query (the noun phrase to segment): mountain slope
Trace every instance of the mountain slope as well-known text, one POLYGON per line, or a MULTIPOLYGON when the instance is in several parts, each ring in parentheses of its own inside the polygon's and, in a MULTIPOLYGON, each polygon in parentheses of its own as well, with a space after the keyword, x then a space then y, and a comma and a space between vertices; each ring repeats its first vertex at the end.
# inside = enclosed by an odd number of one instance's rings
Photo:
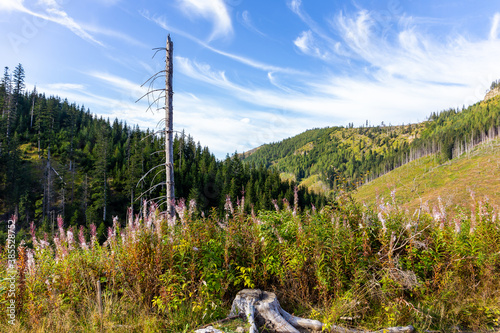
MULTIPOLYGON (((0 220, 15 214, 19 216, 18 227, 27 229, 31 221, 42 225, 47 232, 53 232, 57 215, 63 216, 69 224, 75 227, 98 223, 101 236, 112 223, 113 216, 118 216, 122 222, 130 206, 135 213, 139 210, 143 200, 152 200, 161 203, 164 196, 164 142, 160 136, 128 125, 116 119, 112 122, 93 115, 83 107, 54 96, 48 97, 35 91, 13 90, 8 80, 0 80, 0 171, 0 220)), ((275 207, 270 200, 276 199, 282 207, 284 198, 293 203, 295 196, 295 183, 282 182, 277 171, 243 165, 238 156, 228 157, 223 161, 218 160, 208 149, 195 142, 193 138, 183 133, 174 139, 175 198, 194 199, 198 212, 208 213, 213 206, 222 209, 229 206, 228 195, 234 206, 243 203, 246 210, 258 210, 275 207)), ((322 206, 325 201, 324 197, 308 193, 307 189, 302 188, 297 190, 298 206, 302 208, 308 205, 322 206)))
POLYGON ((477 144, 496 137, 500 134, 500 96, 493 96, 461 110, 451 109, 431 114, 427 121, 417 124, 394 126, 361 127, 357 128, 330 127, 310 130, 280 142, 264 145, 251 153, 245 154, 244 161, 264 164, 264 166, 277 169, 284 178, 296 180, 306 186, 319 192, 324 192, 325 188, 335 190, 339 188, 351 189, 362 183, 372 180, 394 169, 424 156, 436 155, 439 161, 447 161, 469 151, 477 144))
POLYGON ((368 204, 374 204, 378 198, 391 201, 391 191, 395 190, 396 202, 412 210, 427 201, 432 205, 436 205, 439 197, 445 206, 458 205, 464 205, 470 201, 471 191, 476 198, 487 196, 491 204, 500 205, 500 138, 477 145, 472 151, 441 164, 435 155, 421 158, 396 169, 358 188, 353 197, 368 204))
POLYGON ((262 164, 267 167, 275 168, 281 172, 283 178, 296 180, 319 192, 323 192, 346 183, 351 183, 366 177, 367 173, 379 174, 386 171, 386 167, 383 162, 391 160, 393 164, 399 165, 403 162, 398 160, 398 153, 408 147, 415 138, 419 136, 424 124, 415 124, 413 125, 366 127, 355 128, 331 127, 320 129, 313 129, 279 142, 261 146, 258 150, 244 154, 244 162, 262 164))

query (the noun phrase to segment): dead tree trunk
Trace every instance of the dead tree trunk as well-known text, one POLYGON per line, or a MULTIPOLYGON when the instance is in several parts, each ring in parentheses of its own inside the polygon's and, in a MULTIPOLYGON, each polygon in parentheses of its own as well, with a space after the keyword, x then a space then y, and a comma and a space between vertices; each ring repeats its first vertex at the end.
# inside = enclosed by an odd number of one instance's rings
POLYGON ((165 104, 165 124, 166 128, 165 139, 165 147, 166 159, 165 163, 166 169, 166 178, 167 212, 169 217, 173 217, 175 213, 173 204, 175 199, 174 186, 174 176, 173 153, 173 102, 172 104, 173 96, 172 82, 173 72, 173 44, 168 34, 166 48, 166 81, 165 104))

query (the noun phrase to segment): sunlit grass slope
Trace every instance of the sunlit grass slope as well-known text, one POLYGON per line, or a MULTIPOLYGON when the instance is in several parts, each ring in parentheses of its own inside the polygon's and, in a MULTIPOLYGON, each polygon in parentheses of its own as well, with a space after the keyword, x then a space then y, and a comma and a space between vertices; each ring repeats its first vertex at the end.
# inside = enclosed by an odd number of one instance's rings
POLYGON ((394 170, 360 187, 354 195, 359 201, 371 204, 376 202, 377 196, 387 198, 391 196, 391 191, 396 190, 398 203, 412 209, 427 201, 436 203, 439 196, 445 205, 458 205, 462 206, 470 199, 471 193, 481 197, 486 196, 491 204, 500 205, 500 138, 479 145, 471 152, 441 164, 438 156, 434 155, 421 158, 394 170))

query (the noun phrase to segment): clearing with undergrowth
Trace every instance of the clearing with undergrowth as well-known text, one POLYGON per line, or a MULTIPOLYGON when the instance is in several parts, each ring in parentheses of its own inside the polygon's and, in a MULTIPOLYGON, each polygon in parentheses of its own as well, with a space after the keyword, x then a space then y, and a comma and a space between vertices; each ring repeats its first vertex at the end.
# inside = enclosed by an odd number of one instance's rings
MULTIPOLYGON (((347 194, 320 210, 299 211, 296 205, 279 210, 246 214, 241 206, 228 205, 222 219, 216 212, 206 217, 198 216, 192 202, 190 208, 178 201, 176 220, 167 221, 154 205, 144 206, 142 212, 123 221, 115 220, 105 243, 100 245, 96 238, 96 225, 90 225, 90 234, 69 226, 59 217, 56 236, 50 237, 31 226, 31 237, 16 248, 18 255, 16 301, 16 323, 13 327, 2 321, 1 332, 188 332, 227 316, 234 296, 242 288, 258 288, 275 292, 287 312, 322 321, 326 330, 334 324, 368 329, 411 324, 420 331, 433 330, 449 331, 453 327, 477 330, 498 328, 500 317, 500 239, 499 209, 479 197, 460 208, 449 210, 439 201, 434 209, 423 206, 413 212, 404 212, 397 203, 397 198, 379 202, 375 209, 359 205, 347 194)), ((1 279, 8 278, 7 252, 2 252, 1 279)), ((3 290, 0 297, 4 305, 8 294, 3 290)))

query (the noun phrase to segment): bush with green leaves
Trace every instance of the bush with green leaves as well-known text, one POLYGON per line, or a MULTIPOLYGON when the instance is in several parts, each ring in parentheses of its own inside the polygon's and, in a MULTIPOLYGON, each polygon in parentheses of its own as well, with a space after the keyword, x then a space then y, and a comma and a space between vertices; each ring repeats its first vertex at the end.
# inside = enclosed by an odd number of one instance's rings
MULTIPOLYGON (((225 317, 237 292, 244 288, 257 288, 276 292, 283 307, 291 312, 323 321, 327 330, 331 325, 352 325, 369 329, 412 324, 420 330, 431 329, 449 330, 453 326, 474 329, 498 327, 500 315, 500 228, 498 207, 491 207, 486 200, 472 200, 470 207, 445 208, 440 201, 431 209, 427 203, 414 213, 401 211, 393 197, 392 202, 378 201, 375 207, 361 206, 345 194, 339 196, 336 202, 318 211, 311 209, 300 212, 296 203, 291 205, 286 201, 273 211, 245 212, 243 198, 235 209, 229 199, 223 215, 215 210, 206 217, 197 212, 194 200, 187 207, 183 200, 176 203, 177 216, 169 220, 155 205, 145 205, 140 213, 120 223, 116 218, 104 244, 98 243, 95 225, 77 230, 65 228, 63 218, 58 218, 58 230, 52 237, 40 235, 32 225, 31 237, 18 247, 18 272, 16 286, 16 325, 10 326, 5 319, 0 323, 1 331, 32 332, 48 331, 149 331, 184 332, 225 317), (102 309, 97 298, 99 285, 101 289, 102 309)), ((0 277, 6 279, 7 252, 3 250, 0 277)), ((4 287, 0 292, 0 300, 4 307, 9 297, 4 287)))

